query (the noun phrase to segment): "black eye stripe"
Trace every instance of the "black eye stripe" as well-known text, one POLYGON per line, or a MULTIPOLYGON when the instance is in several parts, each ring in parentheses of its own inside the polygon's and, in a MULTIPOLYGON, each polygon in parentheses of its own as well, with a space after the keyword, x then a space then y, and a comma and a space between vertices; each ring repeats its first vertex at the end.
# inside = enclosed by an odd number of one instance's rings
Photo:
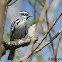
POLYGON ((20 13, 23 15, 24 15, 24 13, 20 13))
POLYGON ((28 16, 28 14, 24 14, 27 16, 28 16))

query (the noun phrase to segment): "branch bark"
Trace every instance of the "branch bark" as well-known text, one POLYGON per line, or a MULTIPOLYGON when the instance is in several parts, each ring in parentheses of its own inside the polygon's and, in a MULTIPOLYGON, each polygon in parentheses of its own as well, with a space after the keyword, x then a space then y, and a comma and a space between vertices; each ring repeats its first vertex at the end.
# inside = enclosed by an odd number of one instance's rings
MULTIPOLYGON (((2 48, 1 50, 2 47, 2 43, 4 30, 5 20, 6 16, 7 4, 8 4, 13 0, 0 0, 0 53, 1 53, 2 48)), ((1 59, 1 55, 0 55, 0 59, 1 59)))
MULTIPOLYGON (((0 0, 0 51, 1 51, 2 46, 1 46, 3 38, 4 28, 5 21, 6 11, 6 5, 4 4, 5 0, 4 1, 0 0)), ((1 59, 1 54, 0 57, 1 59)), ((2 52, 0 52, 0 53, 1 53, 2 52)))
MULTIPOLYGON (((16 41, 8 42, 3 41, 3 44, 5 48, 5 50, 11 50, 16 49, 20 47, 28 46, 31 40, 31 37, 27 36, 27 37, 16 41)), ((36 37, 35 41, 37 41, 38 39, 36 37)), ((35 43, 36 43, 37 42, 35 42, 35 43)))

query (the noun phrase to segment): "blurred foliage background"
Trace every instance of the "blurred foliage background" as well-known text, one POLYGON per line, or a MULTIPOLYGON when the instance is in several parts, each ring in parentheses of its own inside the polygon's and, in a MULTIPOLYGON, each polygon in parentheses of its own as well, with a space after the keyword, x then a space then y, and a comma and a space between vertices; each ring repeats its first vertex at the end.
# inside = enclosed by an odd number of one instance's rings
MULTIPOLYGON (((39 20, 40 16, 42 13, 42 11, 44 7, 45 1, 47 2, 47 6, 45 7, 47 7, 47 11, 43 20, 42 24, 40 28, 40 30, 38 34, 38 41, 40 41, 44 35, 48 30, 56 18, 62 10, 62 0, 19 0, 12 5, 7 8, 7 14, 6 19, 4 32, 4 36, 3 37, 5 41, 9 42, 10 38, 9 34, 10 36, 10 24, 12 20, 17 14, 18 12, 22 11, 26 11, 31 15, 34 17, 28 19, 27 22, 28 28, 33 24, 37 24, 39 20)), ((56 41, 51 43, 53 44, 50 44, 41 51, 34 55, 33 54, 32 61, 30 57, 27 61, 28 62, 32 62, 30 61, 35 62, 51 62, 53 61, 48 59, 51 58, 53 58, 54 52, 57 45, 57 42, 59 41, 57 41, 59 37, 53 41, 56 41)), ((54 27, 51 31, 49 35, 48 35, 46 39, 42 44, 46 42, 52 38, 62 27, 62 17, 60 17, 60 18, 54 27)), ((27 51, 29 47, 30 46, 26 46, 26 47, 21 48, 23 47, 21 47, 16 50, 14 59, 13 61, 8 61, 10 62, 14 62, 15 59, 17 59, 26 55, 27 51)), ((61 54, 62 50, 62 44, 61 46, 62 41, 61 39, 61 41, 57 51, 57 56, 55 57, 62 58, 62 52, 61 54)), ((3 56, 1 60, 1 62, 8 62, 7 58, 9 53, 9 51, 7 51, 6 55, 3 56)), ((10 4, 15 1, 16 0, 13 0, 10 4)), ((34 45, 35 47, 38 42, 34 45)), ((57 62, 62 62, 61 60, 57 62)))

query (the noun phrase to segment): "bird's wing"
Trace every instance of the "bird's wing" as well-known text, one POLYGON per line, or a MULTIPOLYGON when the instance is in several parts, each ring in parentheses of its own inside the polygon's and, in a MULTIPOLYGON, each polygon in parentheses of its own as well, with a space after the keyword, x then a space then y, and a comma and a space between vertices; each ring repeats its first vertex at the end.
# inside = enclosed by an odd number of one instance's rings
POLYGON ((15 30, 15 26, 12 24, 11 23, 10 30, 10 41, 14 41, 13 40, 12 36, 15 30))
POLYGON ((16 18, 12 21, 10 28, 10 41, 13 41, 13 37, 12 37, 14 33, 16 26, 16 22, 20 19, 16 18))
POLYGON ((27 35, 28 31, 27 26, 27 22, 25 25, 25 37, 27 35))

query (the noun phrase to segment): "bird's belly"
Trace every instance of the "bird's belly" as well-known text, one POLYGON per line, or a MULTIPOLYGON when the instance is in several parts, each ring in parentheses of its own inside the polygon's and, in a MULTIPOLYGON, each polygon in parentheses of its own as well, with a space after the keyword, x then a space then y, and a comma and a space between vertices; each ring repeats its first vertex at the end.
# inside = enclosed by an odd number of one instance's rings
POLYGON ((13 38, 16 39, 20 39, 25 37, 25 30, 26 30, 24 26, 22 27, 20 27, 16 29, 15 30, 14 35, 13 33, 13 38))

